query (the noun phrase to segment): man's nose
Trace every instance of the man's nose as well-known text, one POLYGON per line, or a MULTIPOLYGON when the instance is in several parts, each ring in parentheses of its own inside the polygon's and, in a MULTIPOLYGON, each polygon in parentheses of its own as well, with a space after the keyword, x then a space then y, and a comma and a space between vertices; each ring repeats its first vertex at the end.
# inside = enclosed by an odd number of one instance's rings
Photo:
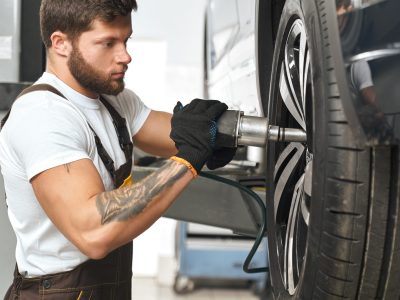
POLYGON ((126 48, 127 47, 123 47, 118 53, 116 57, 116 59, 118 63, 129 64, 132 60, 132 59, 126 48))

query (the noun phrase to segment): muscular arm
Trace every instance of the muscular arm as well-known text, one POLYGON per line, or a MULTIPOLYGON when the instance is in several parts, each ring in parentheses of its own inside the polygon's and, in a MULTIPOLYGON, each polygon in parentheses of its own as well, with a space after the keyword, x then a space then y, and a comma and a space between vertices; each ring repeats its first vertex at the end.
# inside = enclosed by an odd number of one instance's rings
POLYGON ((151 111, 150 114, 142 127, 139 131, 133 138, 135 146, 148 153, 154 155, 168 158, 169 157, 176 154, 177 150, 175 147, 175 143, 171 140, 169 136, 171 129, 171 119, 172 115, 168 113, 159 111, 151 111))
POLYGON ((173 161, 169 161, 161 168, 142 180, 129 187, 110 191, 105 191, 99 175, 92 162, 86 158, 72 163, 47 170, 34 177, 31 182, 37 198, 48 216, 62 233, 87 256, 94 259, 102 258, 116 248, 127 243, 139 235, 155 222, 167 209, 183 189, 193 178, 192 173, 184 166, 173 161))
POLYGON ((185 175, 188 169, 183 166, 171 161, 159 170, 151 174, 140 182, 132 186, 101 193, 97 196, 96 205, 101 217, 101 224, 104 224, 116 221, 125 221, 138 215, 155 199, 165 190, 173 186, 174 183, 185 175))

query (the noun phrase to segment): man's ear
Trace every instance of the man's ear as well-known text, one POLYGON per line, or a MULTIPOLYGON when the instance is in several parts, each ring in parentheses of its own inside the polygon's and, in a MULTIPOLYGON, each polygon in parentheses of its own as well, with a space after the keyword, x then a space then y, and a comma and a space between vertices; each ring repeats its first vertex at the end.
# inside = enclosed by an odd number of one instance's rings
POLYGON ((50 39, 52 43, 52 44, 51 48, 55 51, 54 52, 61 56, 69 56, 69 54, 72 48, 71 43, 66 34, 59 31, 55 31, 51 36, 50 39))

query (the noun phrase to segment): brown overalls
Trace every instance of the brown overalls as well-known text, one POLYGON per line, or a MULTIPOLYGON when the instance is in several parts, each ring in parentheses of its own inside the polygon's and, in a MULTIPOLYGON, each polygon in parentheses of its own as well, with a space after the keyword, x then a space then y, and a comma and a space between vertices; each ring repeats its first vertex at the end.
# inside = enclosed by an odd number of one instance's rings
POLYGON ((131 299, 132 261, 132 242, 115 250, 103 259, 99 260, 88 260, 71 271, 31 278, 24 278, 18 271, 17 266, 14 272, 14 280, 5 296, 4 300, 37 300, 41 299, 46 300, 86 300, 90 299, 95 300, 122 300, 131 299))

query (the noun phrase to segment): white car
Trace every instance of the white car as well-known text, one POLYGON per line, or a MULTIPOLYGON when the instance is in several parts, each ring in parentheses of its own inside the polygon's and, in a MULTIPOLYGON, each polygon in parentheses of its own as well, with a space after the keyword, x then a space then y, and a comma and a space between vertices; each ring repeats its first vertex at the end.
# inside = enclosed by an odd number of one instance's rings
MULTIPOLYGON (((400 299, 400 269, 399 130, 398 126, 400 62, 400 1, 394 0, 210 0, 207 6, 205 40, 205 76, 204 87, 207 98, 228 102, 230 109, 243 111, 248 115, 268 117, 270 124, 286 128, 303 129, 307 135, 307 142, 269 142, 257 156, 252 149, 245 159, 260 162, 263 167, 257 174, 266 176, 267 231, 269 254, 269 274, 272 296, 276 299, 400 299)), ((230 225, 233 230, 241 226, 239 221, 230 225)))

